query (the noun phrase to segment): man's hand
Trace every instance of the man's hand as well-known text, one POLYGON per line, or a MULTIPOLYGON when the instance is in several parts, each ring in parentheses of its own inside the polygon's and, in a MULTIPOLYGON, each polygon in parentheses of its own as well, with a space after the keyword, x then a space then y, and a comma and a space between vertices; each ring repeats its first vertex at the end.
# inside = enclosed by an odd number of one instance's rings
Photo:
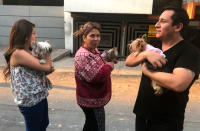
POLYGON ((157 68, 161 68, 162 66, 166 64, 167 60, 161 55, 160 54, 153 51, 145 51, 144 54, 145 55, 147 60, 152 64, 155 69, 157 68))
POLYGON ((150 70, 148 70, 148 69, 145 62, 144 62, 141 67, 142 67, 142 71, 146 76, 149 72, 150 74, 150 70))

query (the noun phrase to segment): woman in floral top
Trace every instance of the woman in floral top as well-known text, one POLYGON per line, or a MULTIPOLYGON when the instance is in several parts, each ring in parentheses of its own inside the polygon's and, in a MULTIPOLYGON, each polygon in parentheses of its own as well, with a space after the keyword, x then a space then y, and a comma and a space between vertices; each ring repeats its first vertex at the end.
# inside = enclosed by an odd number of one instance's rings
POLYGON ((74 62, 75 70, 76 88, 76 92, 77 102, 83 111, 85 115, 86 119, 83 129, 83 131, 105 131, 105 114, 104 107, 109 101, 111 97, 111 80, 110 75, 115 65, 111 62, 105 62, 100 55, 100 53, 97 48, 100 42, 100 25, 97 23, 93 22, 89 22, 85 24, 79 29, 79 30, 74 33, 74 36, 78 36, 81 35, 82 37, 83 43, 82 45, 76 53, 74 62))
POLYGON ((40 64, 39 59, 38 59, 31 55, 31 43, 36 40, 37 36, 34 29, 35 25, 32 23, 24 19, 19 19, 21 20, 16 21, 12 27, 10 34, 9 45, 8 49, 4 54, 7 64, 6 68, 4 70, 4 74, 6 78, 10 78, 11 85, 12 91, 14 97, 14 101, 18 106, 20 111, 24 117, 26 126, 26 131, 45 131, 49 123, 48 112, 48 104, 47 99, 48 93, 48 89, 53 87, 46 76, 46 74, 53 72, 51 58, 44 64, 40 64))

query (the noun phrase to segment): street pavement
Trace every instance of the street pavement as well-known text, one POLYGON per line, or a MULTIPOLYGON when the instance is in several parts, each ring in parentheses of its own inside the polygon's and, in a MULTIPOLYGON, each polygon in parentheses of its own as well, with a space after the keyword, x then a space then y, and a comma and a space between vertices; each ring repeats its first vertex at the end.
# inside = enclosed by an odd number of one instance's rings
MULTIPOLYGON (((48 99, 49 105, 49 115, 50 123, 46 131, 81 131, 84 123, 85 118, 83 113, 76 103, 75 92, 75 83, 74 76, 73 57, 70 57, 68 51, 64 49, 55 49, 52 54, 54 61, 55 72, 48 76, 52 82, 54 87, 49 93, 48 99)), ((131 68, 124 65, 124 61, 120 61, 116 66, 115 64, 115 69, 112 73, 112 83, 113 87, 112 92, 112 98, 108 105, 105 106, 106 116, 106 131, 134 131, 135 116, 132 111, 137 94, 139 81, 140 81, 141 71, 140 67, 131 68)), ((3 55, 7 47, 3 46, 5 47, 0 47, 0 88, 1 92, 0 97, 0 131, 21 131, 25 130, 23 117, 18 110, 17 106, 14 104, 12 95, 11 90, 9 87, 9 83, 4 81, 2 74, 2 69, 5 65, 5 61, 3 55)), ((190 100, 187 106, 184 127, 184 131, 200 131, 200 97, 199 93, 200 82, 197 81, 191 92, 190 100)))

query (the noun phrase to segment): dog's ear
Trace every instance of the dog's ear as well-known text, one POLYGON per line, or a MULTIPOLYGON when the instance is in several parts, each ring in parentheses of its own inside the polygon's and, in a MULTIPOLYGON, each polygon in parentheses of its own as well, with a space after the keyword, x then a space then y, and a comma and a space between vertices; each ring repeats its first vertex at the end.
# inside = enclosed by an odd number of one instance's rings
POLYGON ((35 41, 31 43, 31 47, 32 49, 36 48, 36 44, 37 44, 35 41))
POLYGON ((136 44, 137 44, 136 40, 132 40, 130 44, 128 44, 129 51, 131 52, 135 52, 136 50, 136 44))
POLYGON ((147 40, 147 35, 145 34, 143 34, 141 38, 145 40, 146 43, 147 40))
POLYGON ((50 40, 46 40, 45 42, 50 43, 50 40))

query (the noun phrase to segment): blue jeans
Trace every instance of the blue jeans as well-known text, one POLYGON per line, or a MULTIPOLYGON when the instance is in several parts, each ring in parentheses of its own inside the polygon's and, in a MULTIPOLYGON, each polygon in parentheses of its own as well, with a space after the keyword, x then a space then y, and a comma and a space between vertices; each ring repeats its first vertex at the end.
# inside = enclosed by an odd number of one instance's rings
POLYGON ((46 131, 46 129, 49 123, 48 110, 48 104, 47 99, 45 99, 43 100, 36 105, 32 107, 23 107, 19 106, 19 109, 23 116, 24 116, 26 128, 26 131, 46 131))

